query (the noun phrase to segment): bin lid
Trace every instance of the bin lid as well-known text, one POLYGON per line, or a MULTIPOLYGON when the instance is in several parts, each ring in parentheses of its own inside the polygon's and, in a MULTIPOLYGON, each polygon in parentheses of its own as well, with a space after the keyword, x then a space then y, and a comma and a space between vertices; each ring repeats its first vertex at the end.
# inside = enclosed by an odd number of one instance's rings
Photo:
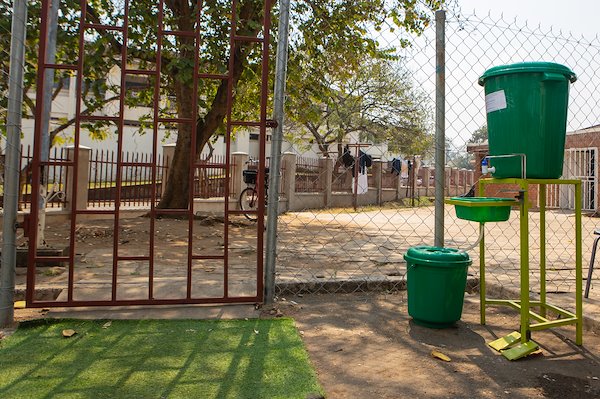
POLYGON ((576 74, 572 70, 565 66, 560 64, 549 62, 523 62, 507 65, 502 65, 490 68, 479 78, 478 83, 483 86, 487 78, 514 73, 519 73, 544 72, 562 74, 572 83, 577 80, 576 74))
POLYGON ((469 255, 464 251, 458 249, 429 246, 417 246, 415 247, 411 247, 404 256, 405 259, 413 261, 420 261, 440 263, 453 263, 460 262, 462 263, 471 261, 469 255))

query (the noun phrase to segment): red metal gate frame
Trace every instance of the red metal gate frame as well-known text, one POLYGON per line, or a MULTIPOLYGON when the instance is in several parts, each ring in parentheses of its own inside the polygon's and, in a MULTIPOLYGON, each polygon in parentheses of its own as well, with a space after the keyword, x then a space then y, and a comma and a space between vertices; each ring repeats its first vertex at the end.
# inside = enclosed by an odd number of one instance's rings
MULTIPOLYGON (((79 24, 79 57, 76 65, 46 63, 46 51, 50 0, 42 0, 37 82, 34 142, 34 156, 32 162, 32 198, 30 222, 26 301, 28 307, 73 306, 145 305, 219 303, 249 303, 262 302, 263 294, 264 185, 258 184, 259 201, 257 225, 256 292, 254 296, 230 296, 228 291, 229 259, 229 216, 243 213, 229 208, 231 137, 233 126, 259 127, 259 159, 258 182, 265 182, 265 150, 267 121, 268 76, 268 55, 270 36, 271 0, 264 0, 263 37, 242 36, 237 34, 237 0, 231 2, 229 54, 234 54, 235 46, 244 43, 257 43, 262 45, 260 121, 237 121, 232 119, 233 93, 233 56, 229 61, 227 74, 199 73, 200 25, 202 1, 196 1, 196 24, 194 32, 172 31, 164 30, 163 20, 164 10, 164 0, 158 0, 158 34, 156 70, 127 69, 127 44, 129 0, 125 0, 123 26, 112 26, 86 22, 87 0, 81 0, 81 12, 79 24), (193 36, 195 43, 193 91, 198 92, 199 79, 227 80, 226 149, 224 212, 224 255, 195 255, 192 250, 194 213, 193 206, 193 194, 194 169, 213 166, 198 162, 195 152, 191 151, 189 178, 189 209, 159 209, 155 207, 157 168, 156 160, 158 123, 196 123, 195 119, 169 118, 159 117, 160 80, 162 41, 165 36, 193 36), (115 122, 118 130, 117 184, 114 210, 76 209, 78 150, 80 143, 80 124, 84 121, 102 120, 115 122), (86 29, 120 31, 123 37, 121 79, 118 116, 100 116, 82 115, 81 104, 84 57, 84 33, 86 29), (77 300, 73 299, 75 256, 76 224, 78 215, 114 215, 112 290, 110 300, 77 300), (47 69, 70 70, 76 72, 77 82, 76 88, 77 100, 75 115, 74 152, 73 161, 40 161, 42 111, 44 98, 44 74, 47 69), (41 169, 49 165, 70 167, 74 176, 72 180, 73 200, 70 217, 70 243, 68 256, 39 256, 35 249, 40 195, 39 190, 41 169), (154 237, 156 216, 170 213, 188 217, 187 297, 178 299, 155 299, 153 294, 154 272, 154 237), (139 166, 152 167, 152 200, 150 209, 149 256, 119 256, 119 216, 123 166, 139 166), (128 74, 156 76, 154 89, 153 140, 152 163, 122 161, 122 133, 124 128, 125 78, 128 74), (35 301, 35 285, 36 263, 68 262, 67 301, 35 301), (117 280, 119 261, 148 261, 149 268, 148 299, 117 299, 117 280), (192 297, 192 260, 210 260, 223 260, 223 297, 192 297)), ((191 149, 196 148, 196 135, 192 134, 191 149)), ((192 109, 197 109, 197 97, 192 98, 192 109)))

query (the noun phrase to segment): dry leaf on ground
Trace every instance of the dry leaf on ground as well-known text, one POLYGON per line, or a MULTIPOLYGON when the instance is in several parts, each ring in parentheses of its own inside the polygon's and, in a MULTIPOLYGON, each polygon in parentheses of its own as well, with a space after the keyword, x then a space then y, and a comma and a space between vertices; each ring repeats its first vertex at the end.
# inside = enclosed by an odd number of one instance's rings
POLYGON ((431 355, 436 358, 444 361, 448 362, 452 361, 450 360, 452 359, 443 353, 435 350, 431 352, 431 355))

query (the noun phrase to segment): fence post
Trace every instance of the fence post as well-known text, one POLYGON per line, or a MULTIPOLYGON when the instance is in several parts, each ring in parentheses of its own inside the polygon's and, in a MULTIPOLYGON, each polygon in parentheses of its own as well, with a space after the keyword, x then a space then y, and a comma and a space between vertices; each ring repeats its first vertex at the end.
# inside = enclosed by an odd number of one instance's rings
POLYGON ((429 196, 430 178, 429 180, 430 174, 430 168, 429 166, 425 166, 421 168, 423 171, 423 181, 422 183, 425 189, 425 196, 429 196))
POLYGON ((163 165, 161 181, 161 198, 164 197, 165 191, 166 190, 169 173, 169 170, 172 164, 174 156, 175 150, 175 143, 171 143, 162 145, 163 151, 163 165))
MULTIPOLYGON (((73 178, 75 174, 72 166, 67 168, 68 172, 65 181, 66 207, 69 210, 83 210, 87 209, 88 201, 89 180, 90 148, 83 146, 79 146, 78 151, 78 164, 74 166, 77 168, 77 193, 74 193, 72 189, 74 183, 73 178)), ((67 157, 69 161, 73 161, 75 154, 75 147, 70 145, 67 149, 67 157)))
POLYGON ((324 202, 323 204, 325 208, 329 208, 331 206, 332 192, 333 165, 332 158, 323 157, 319 159, 319 189, 323 192, 324 196, 324 202))
POLYGON ((435 15, 436 39, 436 98, 435 135, 435 216, 434 245, 440 247, 444 247, 444 218, 445 214, 444 203, 444 183, 445 177, 443 168, 445 164, 445 149, 446 145, 445 140, 445 103, 446 99, 445 94, 445 28, 446 14, 444 10, 436 10, 435 15))
POLYGON ((237 199, 241 193, 244 187, 243 176, 243 171, 249 159, 249 155, 244 152, 233 152, 231 155, 231 163, 232 167, 230 179, 231 183, 230 196, 232 198, 237 199))
MULTIPOLYGON (((55 70, 50 68, 44 69, 44 97, 41 105, 42 109, 41 115, 42 119, 41 131, 40 150, 39 156, 41 162, 47 162, 49 159, 50 147, 51 147, 49 131, 52 105, 53 83, 55 70)), ((38 217, 36 241, 37 248, 43 247, 45 240, 46 212, 48 189, 48 166, 41 166, 41 178, 37 195, 38 203, 38 217)), ((52 0, 47 11, 48 22, 46 34, 47 41, 45 51, 45 57, 44 62, 50 64, 54 64, 56 56, 56 47, 58 23, 58 19, 60 0, 52 0)), ((36 201, 36 195, 32 194, 32 201, 36 201)))
POLYGON ((417 155, 416 154, 413 158, 413 168, 414 174, 413 189, 414 187, 413 197, 418 198, 420 197, 420 193, 419 189, 418 180, 421 168, 421 156, 417 155))
POLYGON ((452 177, 451 180, 452 180, 456 196, 459 192, 460 186, 460 169, 458 168, 451 168, 452 177))
POLYGON ((381 205, 383 201, 382 188, 383 187, 382 182, 383 172, 382 174, 383 168, 383 161, 379 160, 374 160, 373 163, 372 171, 375 183, 375 187, 377 191, 377 195, 376 199, 378 205, 381 205))
POLYGON ((445 166, 444 171, 444 180, 446 191, 446 196, 450 196, 451 176, 451 167, 447 166, 445 166))
POLYGON ((459 182, 460 175, 459 173, 459 169, 457 168, 451 168, 451 172, 452 176, 451 180, 455 191, 455 195, 458 193, 460 185, 459 182))
POLYGON ((395 197, 396 201, 398 201, 402 198, 401 194, 402 184, 402 167, 401 165, 400 170, 397 175, 396 182, 396 192, 395 197))
POLYGON ((287 199, 287 210, 292 209, 292 205, 295 199, 295 187, 296 165, 296 154, 289 152, 284 152, 281 158, 281 162, 283 166, 283 171, 284 175, 281 180, 284 184, 282 188, 282 192, 287 199))
POLYGON ((415 178, 418 178, 420 174, 420 172, 422 168, 422 161, 421 156, 418 155, 414 157, 414 160, 413 167, 415 171, 415 178))

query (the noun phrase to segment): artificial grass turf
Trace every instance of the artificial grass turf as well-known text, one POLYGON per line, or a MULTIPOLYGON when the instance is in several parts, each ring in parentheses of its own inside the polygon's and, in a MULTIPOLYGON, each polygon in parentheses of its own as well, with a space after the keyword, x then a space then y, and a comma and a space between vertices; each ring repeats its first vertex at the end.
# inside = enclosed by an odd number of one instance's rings
POLYGON ((220 321, 192 320, 116 320, 112 321, 44 320, 23 323, 13 335, 0 341, 0 398, 237 398, 305 398, 312 393, 322 393, 314 371, 310 365, 305 347, 291 319, 276 319, 220 321), (73 329, 78 333, 70 338, 64 338, 61 333, 65 329, 73 329))

